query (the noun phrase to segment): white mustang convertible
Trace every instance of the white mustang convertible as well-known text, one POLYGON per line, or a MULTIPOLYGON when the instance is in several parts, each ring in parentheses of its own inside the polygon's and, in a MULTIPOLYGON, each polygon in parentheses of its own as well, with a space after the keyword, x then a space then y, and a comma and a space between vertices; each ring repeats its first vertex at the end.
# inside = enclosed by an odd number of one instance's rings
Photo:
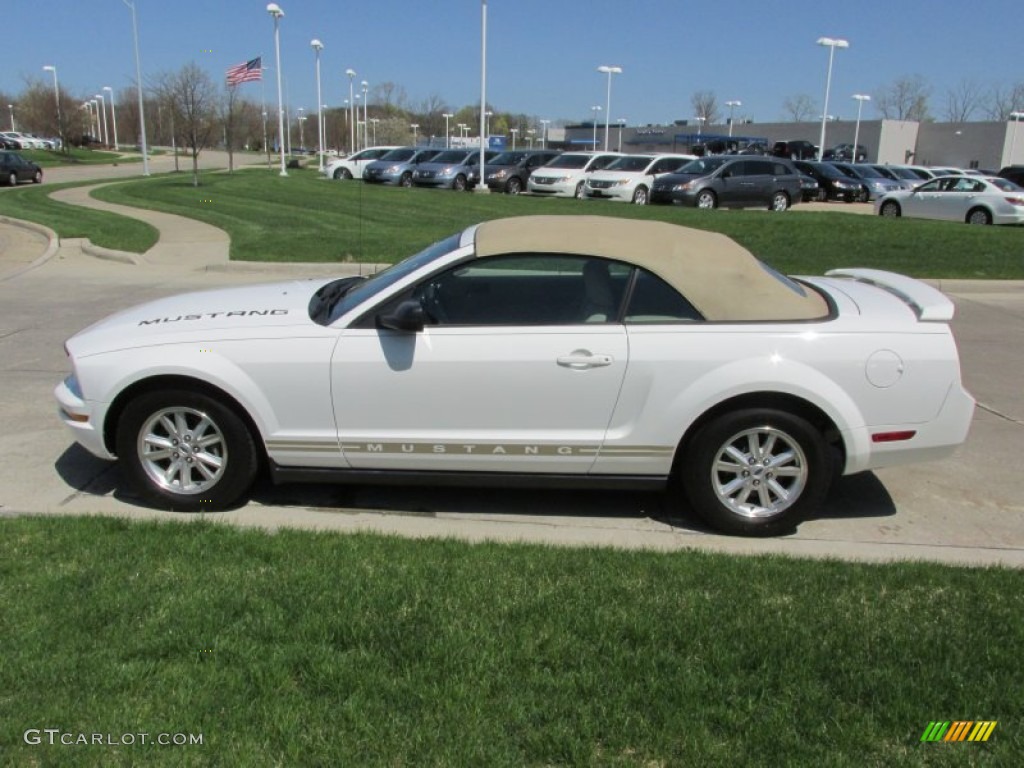
POLYGON ((924 282, 870 269, 835 270, 824 277, 789 278, 777 273, 724 236, 662 223, 594 216, 539 216, 490 221, 465 230, 372 277, 293 282, 173 296, 115 314, 66 342, 73 372, 55 391, 63 420, 80 443, 98 457, 119 460, 131 483, 148 499, 173 510, 217 510, 242 502, 260 469, 267 468, 276 481, 665 489, 721 532, 765 536, 789 531, 820 504, 834 475, 949 456, 966 438, 975 403, 962 386, 956 346, 949 327, 954 305, 924 282))

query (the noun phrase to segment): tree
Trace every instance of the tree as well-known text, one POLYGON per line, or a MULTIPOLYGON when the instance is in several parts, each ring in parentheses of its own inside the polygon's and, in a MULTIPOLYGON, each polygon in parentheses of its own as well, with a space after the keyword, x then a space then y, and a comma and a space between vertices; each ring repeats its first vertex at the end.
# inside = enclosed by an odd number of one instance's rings
POLYGON ((884 119, 889 119, 915 121, 922 122, 930 119, 928 103, 931 90, 920 75, 902 76, 889 85, 879 88, 874 95, 875 107, 884 119))
POLYGON ((193 61, 177 72, 162 75, 159 79, 158 91, 169 108, 175 127, 175 132, 191 153, 193 168, 193 186, 199 186, 198 157, 202 150, 208 146, 218 124, 219 93, 217 87, 206 72, 199 68, 193 61))
POLYGON ((697 91, 691 97, 691 103, 696 117, 704 118, 704 123, 707 125, 717 124, 721 122, 717 98, 714 92, 710 91, 697 91))
POLYGON ((798 95, 787 97, 783 104, 783 109, 786 115, 794 122, 806 122, 812 120, 819 112, 816 102, 812 97, 806 94, 798 94, 798 95))
POLYGON ((1024 110, 1024 81, 1019 81, 1010 86, 994 86, 989 93, 984 111, 991 120, 1002 122, 1008 121, 1011 112, 1024 110))
POLYGON ((976 111, 980 109, 984 98, 983 92, 977 81, 965 79, 947 90, 946 108, 944 114, 945 119, 949 122, 967 122, 976 111))

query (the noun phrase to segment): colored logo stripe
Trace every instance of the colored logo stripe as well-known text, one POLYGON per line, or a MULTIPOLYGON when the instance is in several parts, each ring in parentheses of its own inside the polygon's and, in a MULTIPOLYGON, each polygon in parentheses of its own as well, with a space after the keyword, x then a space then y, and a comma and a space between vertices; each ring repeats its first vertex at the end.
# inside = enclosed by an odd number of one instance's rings
POLYGON ((979 742, 988 740, 997 725, 997 721, 930 721, 919 741, 926 742, 936 742, 940 741, 953 742, 972 741, 979 742))

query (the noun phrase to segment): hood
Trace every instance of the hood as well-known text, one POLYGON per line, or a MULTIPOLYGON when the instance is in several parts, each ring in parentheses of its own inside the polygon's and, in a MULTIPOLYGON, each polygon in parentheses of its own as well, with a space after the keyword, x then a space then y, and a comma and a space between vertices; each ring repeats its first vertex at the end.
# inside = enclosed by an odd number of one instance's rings
POLYGON ((148 302, 114 314, 79 332, 66 343, 72 355, 78 356, 175 342, 177 337, 198 335, 206 339, 229 338, 242 338, 270 327, 295 326, 316 326, 309 317, 308 306, 312 296, 328 280, 317 279, 248 286, 182 294, 148 302))

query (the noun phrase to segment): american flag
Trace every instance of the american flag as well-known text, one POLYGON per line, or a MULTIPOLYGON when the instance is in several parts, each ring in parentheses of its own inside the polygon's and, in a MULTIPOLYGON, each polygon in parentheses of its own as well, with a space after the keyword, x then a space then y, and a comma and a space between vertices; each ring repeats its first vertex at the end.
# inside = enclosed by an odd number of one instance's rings
POLYGON ((258 57, 244 63, 233 66, 228 69, 226 73, 227 85, 234 86, 246 82, 261 81, 262 65, 262 57, 258 57))

